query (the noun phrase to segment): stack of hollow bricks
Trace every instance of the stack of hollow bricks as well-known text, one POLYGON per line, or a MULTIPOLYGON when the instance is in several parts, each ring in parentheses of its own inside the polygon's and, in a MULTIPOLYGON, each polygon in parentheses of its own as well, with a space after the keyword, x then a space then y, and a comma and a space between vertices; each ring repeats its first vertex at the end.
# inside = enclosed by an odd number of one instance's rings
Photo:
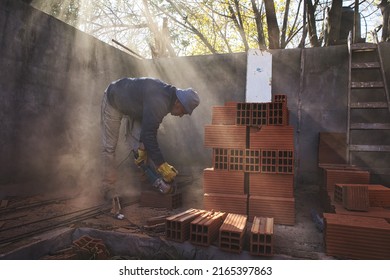
MULTIPOLYGON (((322 171, 322 182, 320 188, 321 197, 323 204, 324 208, 329 212, 334 212, 334 206, 332 202, 334 197, 335 189, 336 184, 369 184, 370 180, 370 175, 369 171, 363 170, 357 167, 353 166, 346 165, 320 164, 320 168, 322 171)), ((347 192, 352 192, 353 190, 351 189, 347 192)), ((347 195, 346 191, 344 195, 347 195)))
POLYGON ((325 234, 326 254, 338 257, 352 259, 390 259, 390 226, 389 222, 390 216, 390 210, 386 207, 390 207, 390 189, 382 185, 378 185, 366 183, 335 183, 334 188, 333 199, 334 213, 324 213, 325 223, 325 234), (353 236, 353 238, 345 238, 345 236, 353 236))
POLYGON ((272 103, 227 103, 223 106, 214 106, 212 114, 212 125, 205 125, 205 147, 213 149, 213 167, 204 169, 204 209, 247 215, 250 222, 256 217, 273 217, 275 224, 295 225, 295 201, 293 192, 294 166, 294 132, 293 127, 289 125, 288 116, 287 99, 285 95, 275 95, 272 103))
POLYGON ((358 167, 340 164, 321 164, 319 165, 323 172, 323 181, 321 187, 322 193, 326 203, 324 206, 332 213, 324 213, 324 222, 325 226, 324 239, 326 246, 326 254, 342 258, 355 259, 390 259, 390 225, 388 221, 390 218, 390 188, 381 185, 371 184, 369 171, 363 170, 358 167), (353 236, 353 238, 344 238, 347 236, 353 236))
POLYGON ((186 211, 166 218, 166 238, 178 242, 183 242, 188 240, 195 245, 208 246, 218 239, 219 247, 223 250, 238 253, 242 251, 243 247, 244 237, 246 230, 247 216, 245 215, 235 214, 223 212, 210 211, 195 209, 189 209, 186 211))

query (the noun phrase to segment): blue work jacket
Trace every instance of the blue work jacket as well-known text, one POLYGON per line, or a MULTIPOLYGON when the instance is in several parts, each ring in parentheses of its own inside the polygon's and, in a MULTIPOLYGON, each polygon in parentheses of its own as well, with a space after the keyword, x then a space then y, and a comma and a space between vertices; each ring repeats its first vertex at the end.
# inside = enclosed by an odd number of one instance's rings
POLYGON ((144 145, 151 160, 158 166, 165 162, 163 155, 159 147, 157 136, 158 129, 165 116, 170 113, 176 99, 176 87, 172 85, 165 83, 158 79, 144 77, 142 78, 123 78, 111 83, 107 89, 108 102, 121 113, 141 123, 141 131, 140 140, 144 145))

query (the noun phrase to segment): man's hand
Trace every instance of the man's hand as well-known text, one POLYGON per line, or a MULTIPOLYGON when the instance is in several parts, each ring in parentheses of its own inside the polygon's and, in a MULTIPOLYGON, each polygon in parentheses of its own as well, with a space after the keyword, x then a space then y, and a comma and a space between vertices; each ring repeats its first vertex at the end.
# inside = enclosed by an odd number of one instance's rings
POLYGON ((176 176, 177 176, 178 172, 174 167, 170 165, 166 162, 163 163, 163 164, 159 166, 157 170, 163 177, 164 181, 168 182, 172 182, 176 176))
POLYGON ((138 166, 139 166, 143 163, 147 164, 147 151, 143 149, 139 149, 137 150, 138 156, 135 160, 135 164, 138 166))

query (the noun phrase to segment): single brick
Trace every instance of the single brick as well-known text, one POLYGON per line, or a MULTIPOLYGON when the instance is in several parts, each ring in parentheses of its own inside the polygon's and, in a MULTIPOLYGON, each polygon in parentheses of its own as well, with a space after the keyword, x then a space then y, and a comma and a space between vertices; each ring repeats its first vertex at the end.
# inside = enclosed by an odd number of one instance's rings
POLYGON ((193 209, 192 208, 183 212, 166 218, 166 238, 174 241, 183 242, 189 239, 190 233, 190 223, 196 218, 200 215, 205 212, 205 210, 193 209))
POLYGON ((295 199, 293 198, 276 197, 254 196, 251 195, 249 198, 249 219, 252 219, 256 216, 269 217, 273 217, 275 224, 294 225, 295 223, 295 199))
POLYGON ((390 259, 390 223, 383 218, 358 216, 356 215, 340 214, 324 213, 324 219, 325 229, 324 233, 325 253, 328 255, 344 259, 377 259, 386 260, 390 259))
POLYGON ((249 195, 260 196, 281 197, 285 197, 289 198, 294 196, 294 174, 282 174, 260 173, 249 173, 249 195))
POLYGON ((257 128, 251 127, 249 137, 250 149, 258 149, 281 150, 289 150, 294 151, 294 128, 291 126, 264 126, 257 128))
POLYGON ((191 222, 190 231, 190 242, 195 245, 208 246, 218 238, 219 234, 219 229, 228 214, 225 212, 219 212, 209 211, 202 214, 195 219, 191 222))
POLYGON ((235 125, 236 123, 236 113, 237 109, 235 103, 234 105, 224 106, 216 106, 212 107, 212 124, 215 125, 235 125))
POLYGON ((247 205, 248 195, 239 195, 220 193, 204 193, 203 201, 203 205, 204 209, 232 213, 243 214, 247 214, 247 205))
POLYGON ((226 125, 205 125, 205 130, 204 143, 205 147, 210 148, 229 148, 246 149, 246 126, 226 125))
POLYGON ((203 189, 204 193, 214 193, 229 194, 233 194, 244 195, 244 172, 235 171, 217 170, 210 168, 206 168, 203 172, 203 189))
POLYGON ((258 255, 271 256, 273 255, 274 233, 274 219, 269 217, 259 217, 255 216, 252 225, 250 233, 250 253, 253 255, 258 255))
POLYGON ((247 215, 244 215, 229 213, 223 223, 219 230, 219 246, 222 250, 235 253, 241 253, 243 246, 247 224, 247 215))

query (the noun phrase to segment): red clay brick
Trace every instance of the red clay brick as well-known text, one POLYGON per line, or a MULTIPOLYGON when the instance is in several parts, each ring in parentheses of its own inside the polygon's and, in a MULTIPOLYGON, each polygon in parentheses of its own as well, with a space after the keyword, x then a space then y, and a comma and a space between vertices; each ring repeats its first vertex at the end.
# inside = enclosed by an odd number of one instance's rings
POLYGON ((230 156, 230 149, 222 148, 214 148, 213 151, 213 167, 218 170, 224 170, 228 171, 229 170, 230 156))
POLYGON ((244 172, 234 171, 216 170, 212 168, 206 168, 203 172, 203 189, 204 193, 212 193, 231 194, 235 194, 244 195, 244 172))
POLYGON ((267 125, 274 125, 287 126, 289 121, 288 114, 289 114, 287 106, 287 103, 281 102, 275 102, 273 103, 269 103, 268 108, 268 121, 267 125))
POLYGON ((245 150, 241 149, 230 149, 229 152, 229 162, 228 167, 229 165, 229 171, 241 171, 241 172, 245 171, 245 159, 246 155, 245 154, 245 150))
POLYGON ((194 209, 191 208, 183 212, 166 218, 166 238, 174 241, 183 242, 189 239, 190 233, 190 223, 196 218, 200 215, 207 211, 204 210, 194 209))
POLYGON ((334 192, 335 184, 346 184, 344 183, 353 184, 369 184, 370 179, 370 175, 369 171, 359 170, 341 169, 325 168, 324 173, 325 178, 324 179, 324 187, 329 191, 334 192))
POLYGON ((279 174, 257 173, 250 173, 249 176, 249 195, 260 196, 283 197, 290 198, 294 196, 294 174, 279 174))
POLYGON ((337 214, 344 215, 350 215, 366 217, 370 217, 383 218, 389 220, 390 220, 390 209, 385 208, 381 207, 369 207, 368 211, 350 211, 344 208, 344 206, 339 202, 332 201, 333 212, 337 214))
POLYGON ((289 174, 293 174, 294 170, 294 154, 293 150, 283 150, 261 149, 261 173, 272 173, 289 174))
POLYGON ((294 154, 293 150, 276 150, 264 149, 260 150, 256 149, 237 149, 215 148, 213 150, 213 167, 217 170, 239 171, 251 173, 254 172, 288 174, 293 174, 294 170, 294 154))
POLYGON ((249 211, 248 215, 250 220, 256 216, 265 217, 273 217, 275 224, 294 225, 295 223, 295 198, 274 197, 256 196, 251 195, 249 198, 249 211))
POLYGON ((343 205, 346 209, 356 211, 368 211, 369 205, 368 188, 367 186, 363 186, 355 187, 346 186, 344 187, 343 188, 343 205))
POLYGON ((211 210, 231 213, 240 214, 247 214, 247 202, 248 196, 246 195, 220 194, 222 193, 204 193, 203 202, 203 208, 207 210, 211 210))
POLYGON ((290 150, 294 150, 294 130, 292 126, 263 126, 260 128, 250 128, 250 136, 249 142, 250 144, 249 149, 261 149, 290 150))
POLYGON ((242 149, 232 149, 218 148, 214 148, 213 151, 213 167, 216 169, 220 170, 239 171, 245 171, 245 166, 246 150, 242 149))
POLYGON ((107 259, 111 256, 105 245, 101 239, 92 238, 88 236, 83 236, 73 242, 73 245, 77 247, 77 249, 83 251, 86 255, 93 256, 94 259, 102 260, 107 259))
POLYGON ((246 149, 244 152, 244 157, 243 170, 246 172, 251 173, 256 172, 254 173, 261 172, 261 152, 260 150, 250 149, 246 149))
POLYGON ((283 102, 287 104, 287 95, 281 94, 275 94, 273 97, 273 102, 283 102))
POLYGON ((219 229, 228 214, 224 212, 216 212, 210 211, 202 214, 195 219, 191 222, 190 231, 190 242, 195 245, 208 246, 213 242, 218 239, 219 233, 219 229))
POLYGON ((381 218, 355 216, 324 213, 325 230, 324 232, 325 250, 327 255, 348 259, 390 259, 390 225, 385 219, 381 218))
MULTIPOLYGON (((250 103, 237 103, 237 114, 236 123, 237 125, 248 126, 252 125, 252 119, 251 112, 252 104, 250 103)), ((266 125, 266 120, 267 114, 266 112, 265 119, 265 123, 266 125)))
POLYGON ((334 194, 335 201, 341 202, 346 209, 354 211, 368 211, 369 207, 369 194, 367 185, 353 185, 355 186, 348 185, 336 184, 334 194))
POLYGON ((274 229, 274 219, 267 217, 256 217, 255 215, 252 225, 250 233, 250 254, 255 255, 272 256, 273 252, 274 236, 273 237, 274 229))
POLYGON ((288 112, 287 103, 283 102, 269 102, 265 103, 237 103, 237 118, 236 125, 253 126, 257 126, 288 125, 288 112))
POLYGON ((236 123, 236 114, 237 110, 236 108, 236 104, 232 104, 234 105, 224 106, 214 106, 212 109, 212 124, 215 125, 235 125, 236 123))
POLYGON ((390 207, 390 188, 386 187, 382 185, 378 185, 372 184, 373 185, 368 185, 369 195, 370 206, 375 207, 390 207))
POLYGON ((246 149, 246 126, 224 125, 205 125, 205 137, 204 146, 210 148, 219 148, 246 149))
POLYGON ((241 253, 243 246, 247 225, 247 215, 244 215, 229 213, 223 223, 219 230, 219 245, 220 249, 226 251, 236 253, 241 253))
POLYGON ((336 196, 340 196, 339 191, 340 193, 340 188, 345 186, 354 187, 367 186, 368 190, 369 203, 370 207, 390 207, 390 188, 388 188, 382 185, 376 184, 336 184, 335 192, 335 201, 338 202, 342 202, 342 197, 340 198, 336 197, 336 196), (338 192, 336 195, 336 191, 338 192))

